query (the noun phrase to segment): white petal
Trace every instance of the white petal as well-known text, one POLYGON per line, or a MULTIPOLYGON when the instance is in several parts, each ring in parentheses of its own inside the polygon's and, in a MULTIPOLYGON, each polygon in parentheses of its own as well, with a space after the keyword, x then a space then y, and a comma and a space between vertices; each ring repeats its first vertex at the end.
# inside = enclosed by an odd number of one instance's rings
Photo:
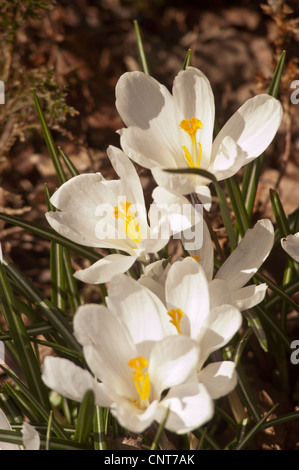
POLYGON ((121 426, 130 431, 139 434, 146 430, 152 423, 155 419, 155 414, 158 403, 158 401, 153 402, 144 410, 139 410, 134 404, 125 399, 120 398, 113 403, 110 409, 113 416, 115 416, 121 426))
POLYGON ((182 261, 178 261, 173 264, 169 270, 167 277, 165 286, 167 306, 168 310, 179 308, 187 318, 189 325, 189 331, 182 329, 182 333, 191 335, 192 338, 196 338, 209 313, 210 309, 209 292, 208 283, 203 269, 197 261, 191 257, 187 257, 182 261))
POLYGON ((34 427, 29 424, 25 422, 24 422, 22 426, 22 439, 26 450, 39 450, 40 446, 40 438, 39 434, 34 427))
POLYGON ((299 232, 296 232, 298 233, 288 235, 287 237, 281 239, 281 245, 288 255, 292 257, 295 261, 299 262, 299 232))
POLYGON ((96 404, 106 407, 110 405, 111 401, 109 397, 105 392, 103 386, 97 382, 89 372, 76 365, 71 361, 66 359, 47 356, 45 359, 43 367, 42 378, 46 385, 51 389, 66 397, 79 402, 82 400, 87 390, 93 390, 96 404))
POLYGON ((125 153, 119 149, 113 146, 109 146, 107 150, 107 154, 109 158, 114 169, 120 178, 121 186, 120 192, 120 196, 125 196, 127 201, 132 204, 137 208, 139 225, 141 225, 142 219, 146 220, 146 214, 144 198, 142 186, 138 175, 133 164, 125 153))
POLYGON ((202 224, 200 221, 200 226, 194 228, 195 231, 202 230, 202 239, 203 237, 202 246, 198 249, 188 249, 186 245, 187 245, 187 241, 183 235, 182 240, 185 249, 189 252, 190 256, 194 257, 198 257, 199 262, 203 268, 208 281, 210 282, 213 278, 214 260, 214 251, 209 230, 207 225, 204 219, 202 224))
POLYGON ((205 424, 213 417, 214 411, 214 405, 212 400, 205 387, 201 384, 192 382, 179 385, 170 389, 166 396, 159 404, 156 414, 156 419, 159 423, 162 421, 168 408, 169 408, 169 413, 165 427, 169 430, 179 434, 185 434, 205 424))
POLYGON ((219 180, 232 176, 240 168, 260 155, 269 145, 273 139, 279 127, 281 120, 283 111, 280 102, 274 98, 266 94, 260 94, 246 101, 232 117, 228 121, 217 135, 213 144, 212 151, 212 155, 211 170, 219 180), (231 161, 225 162, 226 157, 231 161), (230 160, 230 155, 234 158, 230 160), (220 147, 223 142, 223 148, 220 147), (221 169, 223 163, 223 172, 221 169), (226 137, 226 142, 223 141, 226 137))
MULTIPOLYGON (((159 219, 162 220, 167 219, 169 223, 168 236, 172 234, 180 232, 189 229, 195 225, 202 221, 202 216, 194 207, 187 198, 177 193, 158 186, 153 190, 152 197, 154 202, 151 206, 149 213, 149 216, 151 225, 158 225, 159 219)), ((202 241, 200 240, 200 246, 202 241)))
POLYGON ((204 362, 212 352, 222 347, 229 342, 239 329, 242 323, 242 316, 239 310, 232 305, 220 305, 212 309, 198 336, 198 341, 200 348, 200 360, 197 366, 200 368, 204 362))
POLYGON ((111 310, 94 304, 80 306, 75 316, 74 323, 75 336, 83 345, 85 358, 90 368, 97 378, 99 379, 116 393, 121 396, 134 397, 136 392, 132 378, 132 371, 128 364, 129 360, 138 356, 136 347, 126 326, 111 310))
MULTIPOLYGON (((173 89, 173 94, 177 109, 178 125, 184 119, 190 119, 194 117, 200 120, 203 126, 197 133, 196 138, 196 142, 200 142, 202 149, 202 153, 200 165, 201 168, 206 168, 209 164, 211 153, 213 133, 215 108, 214 103, 214 96, 209 82, 206 76, 199 70, 193 67, 187 67, 186 70, 180 72, 174 80, 173 89)), ((185 144, 189 145, 190 138, 185 131, 178 129, 185 144)))
MULTIPOLYGON (((211 199, 209 189, 202 184, 207 184, 211 181, 204 180, 201 176, 195 175, 179 174, 167 172, 163 168, 171 169, 171 166, 165 166, 162 168, 159 166, 157 166, 150 169, 154 178, 158 185, 182 195, 185 195, 193 193, 198 193, 201 201, 204 204, 211 204, 211 199)), ((185 168, 185 166, 180 168, 185 168)))
POLYGON ((109 282, 115 275, 126 272, 133 265, 137 258, 136 256, 125 255, 115 254, 111 254, 113 255, 108 255, 96 262, 88 268, 80 270, 75 272, 74 277, 80 281, 92 284, 99 284, 109 282))
POLYGON ((165 260, 159 260, 153 263, 152 263, 145 267, 143 276, 141 275, 137 282, 146 287, 150 290, 161 300, 164 305, 166 305, 165 292, 165 286, 166 276, 170 267, 169 262, 165 268, 164 268, 163 264, 165 263, 165 260))
POLYGON ((200 382, 204 384, 210 395, 213 399, 217 399, 222 396, 226 395, 232 391, 235 387, 237 383, 237 377, 236 370, 234 362, 230 361, 222 361, 208 364, 207 366, 198 373, 198 378, 200 382))
POLYGON ((218 271, 215 278, 225 280, 233 291, 234 290, 242 287, 249 281, 259 268, 267 257, 272 248, 274 240, 274 230, 271 221, 267 219, 262 219, 256 223, 253 229, 247 230, 244 237, 236 248, 223 264, 218 271))
POLYGON ((145 130, 141 129, 138 127, 133 126, 128 128, 124 128, 118 131, 121 137, 120 142, 122 148, 131 159, 140 165, 146 168, 153 169, 156 165, 167 168, 176 168, 177 164, 175 156, 180 156, 181 148, 178 144, 177 149, 171 149, 164 140, 160 134, 161 133, 151 129, 145 130))
POLYGON ((231 292, 232 301, 235 306, 241 311, 251 308, 258 304, 264 299, 267 289, 268 285, 264 283, 257 285, 250 285, 236 290, 231 292))
POLYGON ((173 335, 165 338, 154 345, 151 355, 148 370, 151 382, 155 390, 154 395, 155 398, 159 398, 161 393, 169 388, 184 382, 193 374, 199 357, 199 353, 197 345, 189 337, 181 335, 173 335))
MULTIPOLYGON (((8 419, 2 409, 0 409, 0 429, 5 430, 12 430, 12 428, 8 419)), ((19 450, 19 446, 18 445, 2 441, 0 441, 0 450, 19 450)))
POLYGON ((110 283, 108 289, 108 297, 106 301, 109 308, 115 312, 120 316, 123 322, 129 330, 135 344, 150 341, 157 341, 161 339, 172 331, 170 325, 165 307, 162 303, 159 298, 155 296, 152 292, 135 280, 124 275, 120 275, 113 278, 110 283))

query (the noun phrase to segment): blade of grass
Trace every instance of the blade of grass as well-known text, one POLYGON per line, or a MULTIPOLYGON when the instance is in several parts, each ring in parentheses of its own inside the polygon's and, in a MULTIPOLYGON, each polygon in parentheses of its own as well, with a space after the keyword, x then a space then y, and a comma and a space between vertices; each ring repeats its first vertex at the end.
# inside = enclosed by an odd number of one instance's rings
POLYGON ((191 49, 188 49, 186 56, 183 63, 182 70, 186 70, 186 68, 190 65, 191 55, 191 49))
POLYGON ((169 412, 169 408, 167 408, 159 426, 154 439, 152 443, 150 451, 151 450, 157 450, 158 448, 158 444, 164 431, 165 425, 168 418, 169 412))
POLYGON ((137 44, 139 60, 141 68, 142 71, 148 75, 150 75, 150 71, 146 57, 146 55, 144 49, 143 41, 142 39, 138 21, 134 19, 134 26, 137 44))
POLYGON ((79 172, 73 163, 69 158, 64 152, 61 148, 62 147, 58 146, 58 151, 63 161, 71 176, 72 177, 76 176, 80 174, 79 172))
POLYGON ((84 444, 88 442, 93 426, 94 404, 95 406, 94 392, 91 390, 87 390, 84 396, 80 405, 78 415, 77 424, 74 436, 74 440, 82 444, 84 444))
POLYGON ((71 251, 86 258, 91 262, 98 261, 102 256, 91 248, 85 247, 83 245, 79 245, 67 239, 59 234, 49 227, 44 227, 34 222, 23 219, 17 216, 13 216, 6 214, 0 212, 0 219, 12 225, 17 226, 23 229, 32 233, 40 238, 48 240, 57 242, 71 251))
POLYGON ((96 405, 95 407, 94 418, 93 428, 94 440, 94 450, 107 450, 107 445, 106 441, 105 428, 104 409, 103 408, 96 405))
POLYGON ((267 419, 271 415, 278 405, 279 404, 275 404, 263 417, 248 433, 240 443, 236 446, 234 450, 241 450, 246 446, 256 433, 262 430, 262 426, 267 419))
POLYGON ((15 313, 12 307, 14 295, 4 269, 2 262, 0 262, 0 296, 2 307, 2 312, 9 330, 10 334, 13 339, 16 350, 18 355, 18 359, 29 387, 32 392, 41 402, 43 406, 49 409, 50 405, 46 388, 41 378, 40 368, 37 361, 28 335, 21 316, 15 313))
POLYGON ((60 184, 64 183, 67 179, 60 161, 58 153, 52 135, 48 126, 37 95, 33 89, 32 91, 34 100, 37 111, 46 145, 52 160, 56 173, 60 184))

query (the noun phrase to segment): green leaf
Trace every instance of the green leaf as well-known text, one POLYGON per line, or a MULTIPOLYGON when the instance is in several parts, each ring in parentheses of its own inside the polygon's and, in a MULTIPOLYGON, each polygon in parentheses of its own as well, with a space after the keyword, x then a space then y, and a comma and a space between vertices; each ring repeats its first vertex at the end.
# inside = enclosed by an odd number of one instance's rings
POLYGON ((182 70, 186 70, 186 68, 190 65, 191 55, 191 49, 188 49, 188 51, 185 58, 183 63, 182 70))
POLYGON ((141 68, 142 71, 148 75, 150 75, 150 71, 146 57, 146 56, 140 30, 139 25, 137 20, 134 20, 134 26, 138 50, 139 60, 141 68))
POLYGON ((98 261, 102 256, 91 248, 89 248, 79 245, 60 235, 49 227, 45 227, 32 221, 28 221, 17 216, 13 216, 0 212, 0 219, 12 225, 17 226, 32 233, 40 238, 48 240, 57 242, 71 251, 88 259, 89 261, 94 262, 98 261))
POLYGON ((64 183, 67 179, 60 161, 58 153, 52 135, 48 126, 37 95, 33 89, 32 91, 33 95, 39 119, 40 119, 41 126, 45 141, 55 169, 60 184, 64 183))
POLYGON ((262 430, 263 429, 262 427, 264 423, 268 418, 274 411, 277 408, 278 404, 275 404, 271 409, 271 410, 267 412, 259 422, 253 427, 239 444, 235 448, 235 450, 241 450, 246 446, 256 433, 262 430))
POLYGON ((72 177, 76 176, 80 174, 76 167, 75 166, 69 158, 59 146, 58 145, 58 150, 61 157, 71 176, 72 177))
POLYGON ((105 420, 104 415, 105 409, 96 405, 95 407, 94 418, 93 426, 94 444, 94 450, 107 450, 106 436, 105 429, 105 420))
POLYGON ((168 418, 169 412, 169 408, 167 408, 161 421, 157 431, 154 439, 151 446, 151 450, 157 450, 158 448, 158 444, 162 435, 164 431, 166 422, 168 418))
POLYGON ((252 309, 243 311, 245 312, 242 313, 246 316, 247 320, 259 342, 260 345, 265 352, 268 352, 268 344, 266 335, 259 318, 257 312, 256 312, 253 307, 252 309))
POLYGON ((31 346, 31 343, 22 319, 21 315, 15 313, 12 306, 14 303, 14 295, 4 269, 2 262, 0 262, 0 298, 2 306, 2 311, 11 336, 14 342, 19 361, 29 386, 35 396, 41 401, 42 405, 49 409, 50 405, 47 393, 46 388, 41 378, 40 368, 33 350, 31 346))
POLYGON ((93 419, 95 402, 94 401, 94 392, 91 390, 87 390, 84 396, 79 409, 78 416, 77 424, 74 436, 74 440, 78 442, 83 444, 88 442, 91 432, 93 428, 93 419))

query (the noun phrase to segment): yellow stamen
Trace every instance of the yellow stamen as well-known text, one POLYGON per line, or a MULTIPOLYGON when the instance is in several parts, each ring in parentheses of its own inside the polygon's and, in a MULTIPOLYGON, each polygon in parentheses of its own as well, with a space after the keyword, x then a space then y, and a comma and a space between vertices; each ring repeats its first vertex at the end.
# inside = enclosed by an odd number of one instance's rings
POLYGON ((193 117, 190 119, 185 119, 181 121, 180 126, 184 131, 188 133, 191 139, 192 143, 192 147, 193 159, 185 146, 181 147, 183 148, 185 158, 190 168, 199 168, 202 152, 202 148, 200 143, 198 143, 199 147, 198 156, 196 150, 196 143, 195 139, 197 130, 201 129, 203 127, 202 122, 198 119, 193 117))
POLYGON ((133 205, 126 201, 121 201, 114 209, 114 216, 116 219, 121 218, 123 221, 124 227, 127 235, 131 239, 136 243, 142 241, 142 237, 141 237, 138 223, 136 219, 136 213, 129 208, 133 205))
POLYGON ((198 255, 193 255, 193 258, 198 262, 200 258, 199 257, 198 255))
POLYGON ((143 373, 145 372, 142 370, 148 366, 148 362, 143 356, 139 356, 130 360, 128 364, 131 368, 135 370, 133 373, 133 380, 137 391, 142 401, 144 401, 148 399, 150 392, 150 381, 149 377, 148 372, 143 373))
POLYGON ((179 334, 183 334, 182 333, 180 329, 180 322, 184 314, 181 309, 177 308, 178 309, 171 309, 168 313, 168 314, 171 318, 170 322, 176 327, 179 334))

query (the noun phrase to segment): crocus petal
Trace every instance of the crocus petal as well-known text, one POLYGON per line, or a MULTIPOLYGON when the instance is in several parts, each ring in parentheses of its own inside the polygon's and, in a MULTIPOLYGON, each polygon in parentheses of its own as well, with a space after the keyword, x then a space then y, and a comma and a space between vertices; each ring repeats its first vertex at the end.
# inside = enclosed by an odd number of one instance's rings
POLYGON ((288 255, 292 257, 295 261, 299 262, 299 232, 296 232, 298 233, 288 235, 287 237, 281 239, 281 245, 288 255))
POLYGON ((274 240, 274 230, 271 221, 267 219, 262 219, 256 223, 253 229, 247 230, 244 237, 236 248, 223 264, 218 271, 215 278, 225 280, 232 290, 235 290, 244 286, 249 281, 259 268, 267 257, 272 248, 274 240))
POLYGON ((166 278, 170 265, 169 263, 164 267, 165 260, 159 260, 146 266, 144 270, 144 274, 138 279, 138 283, 148 288, 152 292, 161 300, 164 305, 166 305, 165 292, 165 286, 166 278))
MULTIPOLYGON (((173 89, 173 95, 176 106, 178 126, 182 120, 194 117, 201 121, 203 127, 197 132, 198 140, 201 144, 202 152, 200 167, 205 168, 208 166, 210 160, 213 134, 215 109, 213 93, 208 79, 201 71, 193 67, 187 67, 186 70, 180 71, 174 80, 173 89)), ((188 147, 191 140, 184 130, 179 129, 180 135, 184 142, 181 142, 188 147)))
POLYGON ((230 361, 223 361, 219 362, 215 362, 209 364, 198 373, 198 378, 201 383, 203 383, 210 395, 213 399, 217 399, 222 396, 226 395, 234 389, 237 383, 237 377, 236 370, 234 362, 230 361))
POLYGON ((131 376, 131 371, 128 365, 129 360, 138 356, 136 347, 126 326, 122 321, 120 317, 114 314, 111 310, 95 304, 88 304, 79 307, 74 319, 74 327, 75 335, 78 340, 83 346, 84 355, 87 363, 95 376, 120 396, 134 397, 136 391, 131 376), (117 340, 117 346, 113 340, 113 339, 117 340))
POLYGON ((160 397, 161 393, 166 390, 187 380, 194 372, 199 356, 199 352, 196 343, 186 336, 180 335, 172 335, 165 338, 154 345, 151 354, 148 370, 150 378, 155 390, 155 396, 156 398, 160 397))
POLYGON ((283 111, 279 101, 267 94, 261 94, 247 100, 222 128, 213 142, 211 166, 207 169, 214 173, 218 180, 230 177, 240 168, 260 155, 269 145, 273 139, 277 131, 281 121, 283 111), (225 162, 226 158, 229 161, 225 162))
POLYGON ((39 450, 40 448, 40 438, 39 434, 35 429, 34 427, 29 424, 25 422, 24 422, 22 426, 22 439, 26 450, 39 450))
POLYGON ((233 304, 241 311, 251 308, 260 303, 264 299, 268 286, 264 283, 257 285, 252 285, 241 288, 231 292, 231 296, 233 304))
MULTIPOLYGON (((0 409, 0 429, 5 430, 12 430, 12 428, 8 419, 2 409, 0 409)), ((19 450, 19 446, 18 445, 2 441, 0 441, 0 450, 19 450)))
POLYGON ((169 270, 167 277, 165 286, 167 306, 168 310, 180 308, 189 321, 190 331, 182 331, 186 334, 189 334, 196 339, 202 325, 209 314, 210 310, 209 292, 208 283, 203 269, 197 261, 191 257, 187 257, 182 261, 178 261, 173 264, 169 270))
POLYGON ((188 242, 185 237, 185 233, 181 239, 185 249, 189 252, 190 256, 194 257, 200 263, 203 268, 208 281, 209 282, 213 279, 214 259, 214 252, 210 234, 208 227, 204 220, 199 222, 199 226, 195 226, 193 230, 197 233, 200 230, 202 230, 202 246, 198 249, 188 249, 188 242))
POLYGON ((93 264, 89 267, 81 270, 74 273, 74 277, 79 280, 86 283, 95 284, 99 284, 109 282, 115 275, 126 272, 133 265, 137 258, 136 256, 125 255, 117 254, 112 254, 106 256, 93 264))
POLYGON ((198 335, 197 340, 200 347, 200 359, 198 363, 198 370, 212 352, 222 347, 229 342, 239 329, 242 323, 242 316, 239 310, 232 305, 219 305, 221 306, 214 307, 207 318, 198 335))
POLYGON ((150 341, 158 341, 168 334, 175 333, 170 324, 165 307, 160 300, 149 290, 133 279, 125 275, 120 275, 113 278, 110 283, 108 289, 108 296, 106 300, 108 307, 119 315, 129 331, 135 344, 150 341))
MULTIPOLYGON (((189 229, 195 225, 202 221, 202 216, 194 207, 187 198, 174 191, 170 191, 162 187, 157 186, 153 191, 152 196, 154 202, 149 212, 149 216, 151 225, 158 225, 159 219, 161 220, 167 219, 169 224, 168 236, 189 229), (155 223, 151 223, 154 219, 155 223)), ((164 237, 165 239, 167 234, 166 232, 164 237)))
POLYGON ((201 426, 207 422, 213 417, 214 411, 214 404, 209 394, 203 385, 199 383, 189 383, 187 382, 170 389, 165 398, 160 402, 156 412, 156 419, 159 423, 162 421, 168 409, 169 409, 168 417, 165 426, 168 430, 172 431, 178 434, 182 434, 187 433, 201 426))
POLYGON ((140 410, 132 403, 129 400, 119 397, 117 401, 114 401, 110 408, 112 415, 115 416, 121 426, 130 431, 138 434, 141 433, 149 427, 155 419, 155 414, 158 403, 158 400, 153 401, 145 410, 140 410))
POLYGON ((71 361, 66 359, 47 356, 45 359, 43 367, 42 378, 45 384, 51 389, 66 397, 76 401, 81 402, 87 390, 93 390, 95 397, 95 402, 100 406, 110 406, 111 400, 109 396, 105 391, 103 385, 97 382, 89 372, 76 365, 71 361))

